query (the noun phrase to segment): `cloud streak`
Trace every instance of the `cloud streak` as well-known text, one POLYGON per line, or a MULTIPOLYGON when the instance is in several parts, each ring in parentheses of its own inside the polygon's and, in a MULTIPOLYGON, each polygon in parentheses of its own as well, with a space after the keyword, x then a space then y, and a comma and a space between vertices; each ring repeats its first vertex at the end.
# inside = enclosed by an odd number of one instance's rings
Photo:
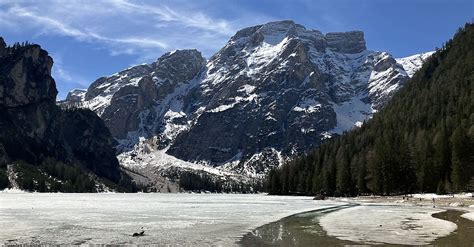
POLYGON ((191 48, 192 42, 183 33, 191 33, 195 39, 200 39, 205 54, 209 55, 210 51, 214 50, 233 34, 236 29, 228 21, 212 17, 198 10, 190 10, 176 7, 172 8, 163 4, 150 5, 124 0, 88 1, 60 1, 56 0, 50 1, 7 1, 0 4, 0 23, 4 23, 6 28, 18 28, 18 24, 35 31, 35 35, 57 35, 71 37, 82 42, 97 43, 109 50, 112 55, 123 54, 134 54, 138 55, 163 53, 168 50, 183 48, 191 48), (17 23, 17 25, 6 25, 11 23, 17 23))
POLYGON ((235 31, 227 21, 216 19, 211 18, 200 12, 192 13, 183 11, 179 12, 174 10, 167 6, 161 6, 157 7, 150 5, 141 5, 137 4, 124 0, 115 0, 111 2, 116 6, 123 9, 127 12, 133 12, 152 15, 156 19, 160 21, 171 22, 175 22, 187 27, 192 27, 214 32, 220 33, 226 35, 231 35, 235 31))

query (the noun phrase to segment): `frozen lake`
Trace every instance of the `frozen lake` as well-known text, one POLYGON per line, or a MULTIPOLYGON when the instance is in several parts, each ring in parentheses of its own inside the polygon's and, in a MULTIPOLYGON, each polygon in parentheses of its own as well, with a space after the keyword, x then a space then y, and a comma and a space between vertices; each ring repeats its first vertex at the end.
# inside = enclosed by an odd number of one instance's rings
POLYGON ((311 197, 298 197, 255 195, 210 194, 81 194, 0 193, 0 244, 41 244, 152 244, 193 245, 233 245, 246 233, 255 228, 293 214, 344 204, 340 202, 322 201, 313 201, 311 197), (145 237, 131 237, 132 233, 139 231, 142 226, 145 231, 145 237))
POLYGON ((160 244, 194 246, 227 246, 241 243, 245 245, 287 245, 312 246, 315 242, 326 245, 387 243, 392 244, 421 245, 428 244, 440 238, 442 243, 459 243, 458 236, 471 244, 471 238, 463 237, 473 235, 473 222, 468 219, 470 215, 456 211, 454 216, 441 216, 436 218, 431 215, 445 212, 438 208, 391 204, 355 203, 340 201, 315 201, 310 197, 221 194, 162 194, 158 193, 142 194, 120 194, 116 193, 94 194, 14 193, 0 193, 0 245, 5 244, 160 244), (146 234, 141 237, 132 237, 133 232, 139 232, 142 227, 146 234), (443 240, 443 236, 450 236, 443 240))

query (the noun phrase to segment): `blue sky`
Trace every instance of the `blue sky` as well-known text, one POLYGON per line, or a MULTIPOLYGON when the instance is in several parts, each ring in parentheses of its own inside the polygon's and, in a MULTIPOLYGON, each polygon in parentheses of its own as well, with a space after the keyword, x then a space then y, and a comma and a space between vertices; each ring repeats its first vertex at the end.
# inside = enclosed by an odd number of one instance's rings
POLYGON ((87 1, 61 0, 0 0, 0 35, 10 44, 27 40, 42 45, 54 59, 53 74, 59 90, 59 98, 64 98, 69 90, 75 88, 87 88, 90 83, 101 76, 108 75, 136 64, 152 62, 165 52, 177 49, 194 48, 200 50, 206 58, 218 51, 235 32, 242 28, 277 20, 290 19, 310 29, 316 29, 324 32, 359 30, 364 31, 368 49, 386 51, 397 57, 401 57, 433 50, 452 37, 457 28, 474 19, 474 0, 331 0, 324 1, 296 0, 237 0, 233 1, 213 0, 134 1, 130 0, 93 0, 87 1))

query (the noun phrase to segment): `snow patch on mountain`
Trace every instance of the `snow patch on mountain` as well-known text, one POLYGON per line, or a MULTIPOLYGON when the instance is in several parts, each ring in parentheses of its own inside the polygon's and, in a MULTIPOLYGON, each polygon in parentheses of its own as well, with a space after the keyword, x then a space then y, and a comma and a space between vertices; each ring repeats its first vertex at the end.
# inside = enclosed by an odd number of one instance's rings
POLYGON ((219 176, 229 176, 236 175, 222 169, 210 167, 204 163, 195 163, 184 161, 170 155, 166 154, 167 148, 160 150, 154 145, 152 141, 142 138, 141 137, 139 143, 130 151, 119 154, 118 157, 121 165, 132 170, 138 171, 142 168, 149 167, 155 167, 162 171, 172 167, 177 167, 186 170, 195 170, 202 171, 219 176))
POLYGON ((420 69, 422 65, 434 52, 435 51, 430 51, 432 52, 428 52, 414 55, 402 58, 397 58, 396 61, 403 66, 404 69, 408 75, 408 76, 412 77, 415 73, 416 71, 420 69))
MULTIPOLYGON (((286 37, 277 44, 273 45, 271 41, 275 42, 279 38, 272 37, 270 43, 268 43, 265 41, 259 46, 256 47, 249 51, 247 51, 249 55, 247 58, 247 67, 248 65, 247 75, 253 75, 259 73, 261 69, 268 65, 273 59, 278 58, 279 53, 281 53, 284 48, 287 44, 289 39, 286 37)), ((268 37, 266 37, 267 42, 268 41, 268 37)))
POLYGON ((366 120, 370 118, 375 111, 370 104, 364 103, 363 100, 367 95, 358 95, 351 99, 351 100, 340 103, 341 104, 334 103, 334 109, 336 113, 337 121, 337 126, 333 130, 329 131, 333 133, 341 134, 345 131, 349 131, 355 127, 360 127, 362 123, 366 120))
POLYGON ((322 105, 317 100, 310 98, 304 98, 297 106, 293 107, 293 111, 301 112, 300 111, 307 113, 311 113, 319 111, 322 105))

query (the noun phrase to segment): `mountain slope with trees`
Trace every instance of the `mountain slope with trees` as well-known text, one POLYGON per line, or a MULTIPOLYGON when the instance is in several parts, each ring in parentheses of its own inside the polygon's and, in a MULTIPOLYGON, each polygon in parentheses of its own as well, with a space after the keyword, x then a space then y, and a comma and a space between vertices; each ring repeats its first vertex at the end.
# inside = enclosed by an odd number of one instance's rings
POLYGON ((416 192, 435 192, 440 193, 466 191, 472 186, 474 173, 474 24, 466 24, 464 28, 458 30, 453 39, 449 41, 438 50, 389 102, 380 112, 376 114, 360 128, 333 139, 307 154, 296 159, 271 172, 267 177, 268 191, 273 194, 323 194, 339 196, 369 193, 382 194, 394 194, 416 192))

